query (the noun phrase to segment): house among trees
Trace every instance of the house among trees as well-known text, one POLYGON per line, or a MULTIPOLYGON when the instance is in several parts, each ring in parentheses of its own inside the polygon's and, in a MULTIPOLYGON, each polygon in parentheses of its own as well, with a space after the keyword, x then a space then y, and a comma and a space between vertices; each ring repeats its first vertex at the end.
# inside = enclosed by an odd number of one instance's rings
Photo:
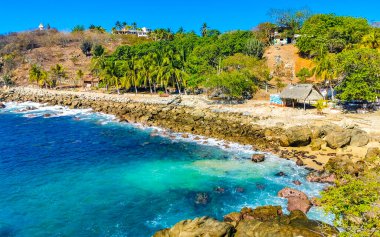
POLYGON ((294 85, 290 84, 280 93, 280 97, 286 106, 295 106, 295 103, 303 103, 304 105, 304 109, 306 109, 306 104, 308 101, 309 105, 311 101, 316 101, 320 100, 324 98, 318 88, 311 84, 298 84, 294 85))
POLYGON ((38 27, 40 31, 43 31, 44 30, 44 26, 41 22, 38 27))
POLYGON ((284 45, 294 43, 292 44, 296 43, 296 39, 300 37, 302 35, 290 33, 292 32, 291 29, 280 27, 278 30, 274 31, 272 36, 274 45, 284 45))
POLYGON ((124 28, 120 30, 116 30, 112 33, 116 34, 131 35, 137 35, 139 37, 149 37, 149 34, 152 30, 148 28, 144 27, 140 29, 129 29, 124 27, 124 28))

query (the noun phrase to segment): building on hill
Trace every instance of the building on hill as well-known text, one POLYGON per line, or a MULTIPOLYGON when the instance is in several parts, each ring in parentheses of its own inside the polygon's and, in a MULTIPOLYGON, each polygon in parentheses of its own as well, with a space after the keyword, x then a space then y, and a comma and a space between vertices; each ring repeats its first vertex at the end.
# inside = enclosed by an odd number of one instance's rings
POLYGON ((373 22, 372 25, 374 27, 380 28, 380 21, 376 21, 378 22, 373 22))
POLYGON ((322 94, 319 90, 318 88, 311 84, 300 84, 292 85, 294 84, 290 84, 280 93, 280 97, 286 106, 290 106, 289 105, 294 107, 295 103, 303 103, 304 105, 304 109, 306 109, 306 103, 310 103, 312 101, 316 101, 324 98, 322 94))
POLYGON ((114 34, 131 35, 135 35, 139 37, 149 37, 149 34, 152 30, 148 28, 144 27, 140 29, 128 29, 124 28, 121 30, 116 30, 112 33, 114 34))
POLYGON ((43 31, 44 30, 44 26, 41 22, 38 27, 40 31, 43 31))

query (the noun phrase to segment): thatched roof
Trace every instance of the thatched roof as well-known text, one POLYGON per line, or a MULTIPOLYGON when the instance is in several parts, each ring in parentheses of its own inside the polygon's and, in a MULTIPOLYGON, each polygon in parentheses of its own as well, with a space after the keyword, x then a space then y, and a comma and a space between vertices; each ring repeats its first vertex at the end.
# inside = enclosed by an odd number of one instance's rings
POLYGON ((323 98, 322 94, 320 92, 314 85, 310 84, 300 84, 294 85, 290 84, 281 92, 280 97, 282 99, 291 99, 303 101, 315 101, 323 98))

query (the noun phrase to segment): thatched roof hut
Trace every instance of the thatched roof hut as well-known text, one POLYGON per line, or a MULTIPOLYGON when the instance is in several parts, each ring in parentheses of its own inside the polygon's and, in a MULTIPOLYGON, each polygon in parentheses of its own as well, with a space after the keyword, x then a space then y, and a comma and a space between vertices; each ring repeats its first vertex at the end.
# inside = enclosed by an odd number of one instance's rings
POLYGON ((320 91, 314 85, 310 84, 298 84, 294 85, 290 84, 280 93, 280 98, 283 100, 287 101, 291 100, 292 102, 296 101, 303 102, 305 107, 306 100, 307 101, 316 101, 324 98, 320 91))

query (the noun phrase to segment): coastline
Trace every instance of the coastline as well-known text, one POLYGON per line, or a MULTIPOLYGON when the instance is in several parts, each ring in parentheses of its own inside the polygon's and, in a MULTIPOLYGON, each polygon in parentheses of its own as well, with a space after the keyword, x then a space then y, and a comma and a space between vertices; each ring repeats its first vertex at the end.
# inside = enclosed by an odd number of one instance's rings
POLYGON ((183 102, 181 97, 160 98, 149 96, 150 99, 140 99, 135 100, 130 97, 122 95, 115 95, 85 92, 61 91, 18 87, 0 91, 0 101, 11 102, 25 102, 30 101, 45 104, 66 106, 73 109, 79 108, 84 109, 91 109, 96 112, 114 115, 121 121, 140 124, 147 127, 156 127, 165 129, 169 137, 171 133, 181 133, 185 138, 192 133, 197 140, 199 136, 224 141, 227 149, 229 142, 251 146, 254 151, 273 153, 277 156, 295 161, 302 160, 302 165, 312 170, 322 170, 333 154, 351 154, 354 149, 359 159, 366 154, 366 148, 361 147, 336 150, 325 148, 325 152, 313 151, 308 147, 282 147, 282 136, 287 132, 285 124, 278 123, 273 126, 265 126, 259 123, 260 118, 242 113, 232 112, 223 110, 217 111, 213 108, 206 106, 206 104, 183 102))

